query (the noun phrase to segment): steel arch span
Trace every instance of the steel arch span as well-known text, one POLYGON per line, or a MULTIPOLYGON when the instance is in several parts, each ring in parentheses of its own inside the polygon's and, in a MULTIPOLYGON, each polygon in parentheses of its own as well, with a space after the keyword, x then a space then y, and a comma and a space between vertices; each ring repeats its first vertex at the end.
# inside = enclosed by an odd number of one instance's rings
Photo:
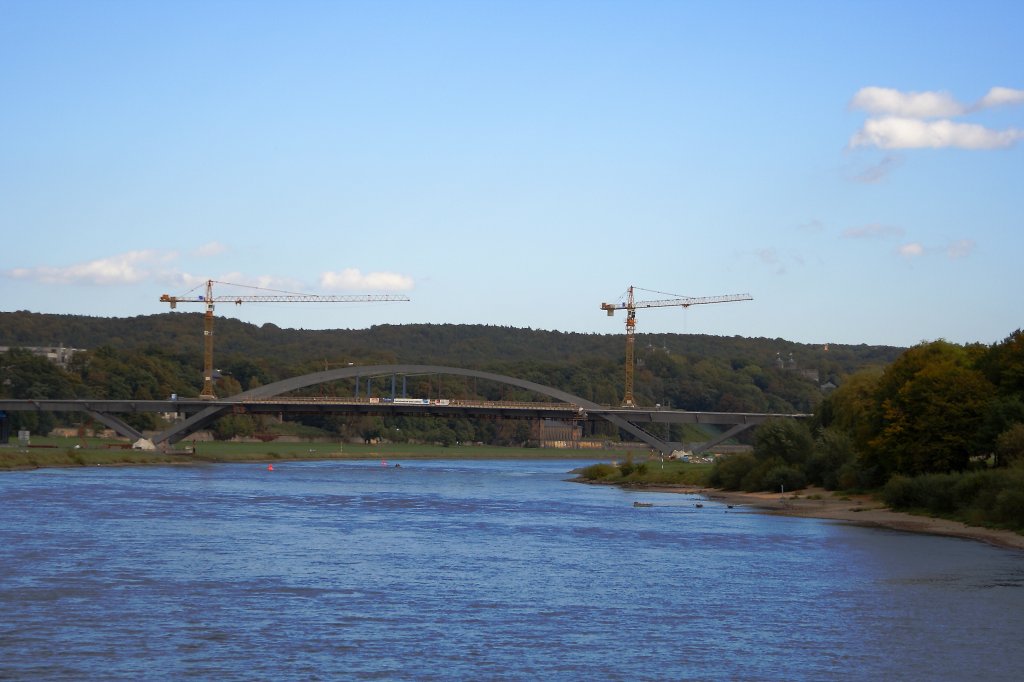
MULTIPOLYGON (((350 367, 307 374, 279 381, 231 396, 223 401, 228 403, 270 398, 292 391, 323 383, 344 379, 393 375, 438 374, 462 376, 492 381, 532 391, 581 408, 585 411, 591 411, 661 452, 672 452, 672 445, 663 441, 619 415, 600 413, 602 406, 586 399, 555 388, 514 377, 484 371, 436 365, 403 365, 375 365, 350 367)), ((166 442, 174 443, 194 432, 201 429, 232 410, 231 405, 217 404, 202 410, 154 437, 154 443, 166 442)))

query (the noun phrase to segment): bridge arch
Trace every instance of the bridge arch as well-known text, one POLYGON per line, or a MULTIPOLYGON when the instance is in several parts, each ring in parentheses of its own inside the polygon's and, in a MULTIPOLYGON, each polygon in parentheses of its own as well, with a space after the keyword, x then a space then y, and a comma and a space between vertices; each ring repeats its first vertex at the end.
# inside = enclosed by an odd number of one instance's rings
MULTIPOLYGON (((275 382, 231 396, 224 400, 231 402, 275 397, 281 394, 326 382, 366 376, 426 374, 440 374, 462 376, 488 380, 525 389, 589 410, 601 410, 599 404, 561 390, 519 378, 479 370, 433 365, 400 365, 380 365, 356 366, 311 373, 275 382)), ((176 442, 211 423, 231 410, 231 405, 212 405, 154 437, 154 442, 176 442)), ((670 445, 621 417, 617 415, 600 414, 600 416, 662 452, 672 451, 670 445)))

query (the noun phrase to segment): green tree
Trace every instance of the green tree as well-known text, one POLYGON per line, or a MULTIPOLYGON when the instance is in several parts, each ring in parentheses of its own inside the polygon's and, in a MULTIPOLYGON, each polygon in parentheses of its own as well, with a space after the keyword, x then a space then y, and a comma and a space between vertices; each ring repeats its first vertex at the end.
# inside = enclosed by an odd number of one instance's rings
POLYGON ((996 386, 1000 394, 1024 396, 1024 331, 1018 329, 1007 337, 1001 342, 991 347, 978 361, 978 365, 992 384, 996 386))
POLYGON ((1005 466, 1020 462, 1024 462, 1024 423, 1017 423, 1012 426, 997 438, 995 447, 996 463, 999 466, 1005 466))
POLYGON ((830 490, 841 488, 840 477, 845 467, 852 466, 856 459, 856 453, 852 437, 845 431, 836 427, 829 427, 821 431, 815 440, 814 451, 806 467, 806 473, 809 481, 830 490))
POLYGON ((759 426, 754 436, 754 455, 759 460, 778 459, 790 466, 802 469, 811 457, 814 444, 810 431, 806 424, 795 419, 772 419, 759 426))
POLYGON ((855 447, 861 451, 866 450, 869 442, 877 431, 879 420, 876 394, 884 371, 880 368, 869 368, 852 374, 833 392, 822 403, 815 414, 820 427, 834 427, 847 433, 853 441, 855 447))
POLYGON ((758 465, 758 460, 750 453, 742 452, 724 456, 717 459, 709 475, 709 485, 727 490, 739 490, 747 474, 758 465))
POLYGON ((898 473, 910 475, 961 470, 967 466, 977 434, 983 423, 993 387, 983 374, 971 366, 971 356, 967 349, 942 341, 915 346, 897 359, 881 379, 876 397, 880 410, 880 427, 869 445, 871 458, 885 474, 898 473))
POLYGON ((255 423, 252 416, 240 414, 241 415, 226 415, 217 420, 212 426, 212 430, 214 437, 218 440, 229 440, 235 437, 250 437, 254 435, 255 431, 255 423))

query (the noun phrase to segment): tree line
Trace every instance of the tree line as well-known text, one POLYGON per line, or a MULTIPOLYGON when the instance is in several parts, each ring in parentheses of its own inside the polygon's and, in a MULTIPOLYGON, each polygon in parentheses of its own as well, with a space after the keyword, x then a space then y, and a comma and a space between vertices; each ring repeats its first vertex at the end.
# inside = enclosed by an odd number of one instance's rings
POLYGON ((757 429, 753 452, 721 459, 711 473, 710 484, 721 488, 751 490, 794 490, 813 483, 832 490, 880 490, 887 503, 900 509, 921 509, 975 523, 985 523, 1024 530, 1024 332, 1017 330, 995 345, 958 345, 941 340, 913 346, 884 368, 869 368, 853 374, 819 404, 810 425, 790 420, 769 423, 757 429))
MULTIPOLYGON (((437 364, 489 371, 552 386, 600 404, 615 405, 622 400, 624 369, 624 337, 620 334, 587 334, 486 325, 417 324, 376 326, 357 330, 295 330, 222 318, 215 321, 215 364, 219 372, 217 394, 226 396, 300 374, 355 364, 437 364)), ((0 396, 14 398, 162 399, 171 395, 196 396, 202 387, 202 313, 167 313, 129 318, 102 318, 17 312, 0 312, 0 344, 12 349, 0 355, 0 396), (63 368, 22 348, 48 345, 81 348, 63 368)), ((815 409, 823 398, 822 384, 839 386, 854 372, 893 361, 903 349, 888 346, 803 344, 777 339, 671 334, 642 334, 637 336, 634 393, 639 404, 702 411, 806 413, 815 409)), ((447 442, 471 440, 497 444, 518 443, 525 437, 522 425, 476 420, 349 420, 333 417, 303 417, 293 428, 347 437, 402 437, 447 442)), ((404 388, 410 397, 480 398, 490 400, 534 400, 538 397, 511 387, 455 377, 408 377, 404 388)), ((218 436, 259 435, 272 427, 252 417, 234 416, 221 419, 214 428, 218 436)), ((68 416, 11 414, 19 427, 42 432, 68 416)), ((312 394, 353 395, 358 388, 350 380, 308 388, 312 394)), ((141 414, 127 417, 140 430, 159 428, 157 416, 141 414)), ((379 395, 389 394, 387 379, 377 379, 372 388, 379 395)), ((681 425, 669 436, 682 441, 681 425)))

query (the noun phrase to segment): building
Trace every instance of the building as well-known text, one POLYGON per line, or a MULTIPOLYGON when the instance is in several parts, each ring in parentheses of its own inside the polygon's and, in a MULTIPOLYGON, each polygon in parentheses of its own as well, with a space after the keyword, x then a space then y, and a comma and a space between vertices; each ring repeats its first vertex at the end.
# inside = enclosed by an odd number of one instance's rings
POLYGON ((84 352, 85 349, 69 348, 62 345, 56 346, 0 346, 0 353, 5 353, 14 348, 19 348, 29 351, 35 355, 44 357, 63 368, 67 367, 75 353, 84 352))

